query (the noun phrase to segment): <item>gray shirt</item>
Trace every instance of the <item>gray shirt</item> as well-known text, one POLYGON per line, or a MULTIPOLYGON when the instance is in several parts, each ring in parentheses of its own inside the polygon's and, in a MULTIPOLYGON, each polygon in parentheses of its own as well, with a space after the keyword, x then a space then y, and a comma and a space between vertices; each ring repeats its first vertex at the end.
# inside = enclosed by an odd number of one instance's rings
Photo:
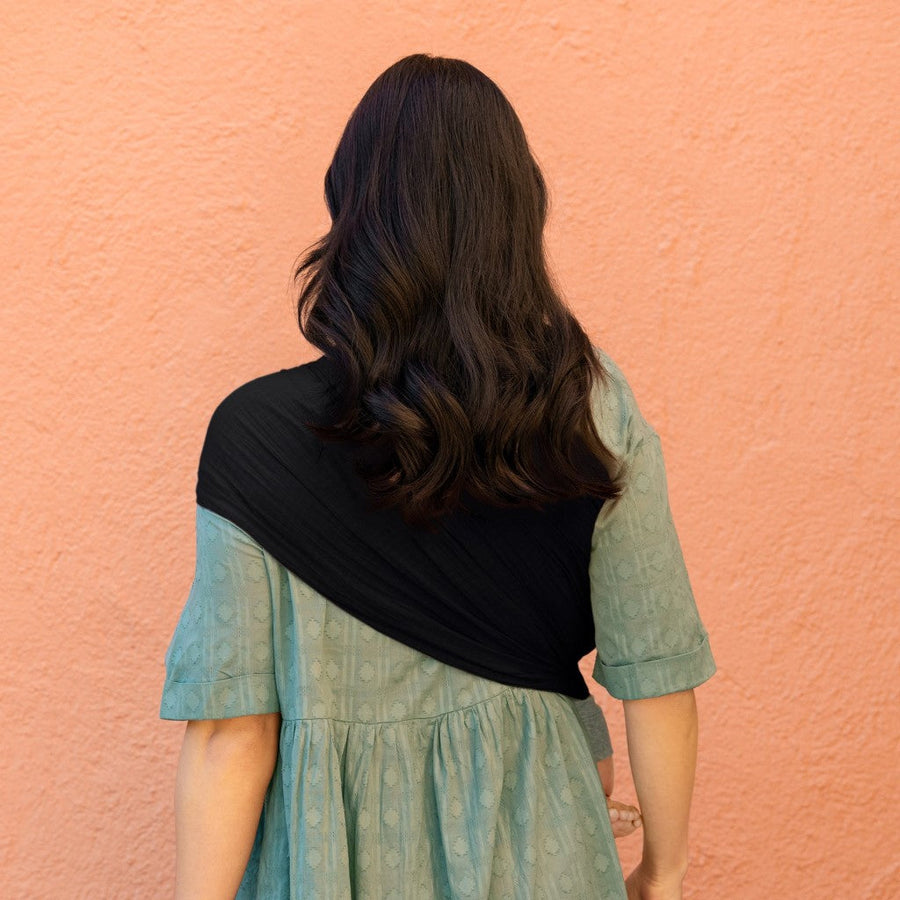
POLYGON ((592 755, 595 762, 611 756, 613 752, 607 724, 602 710, 593 698, 577 699, 569 697, 586 737, 592 755))

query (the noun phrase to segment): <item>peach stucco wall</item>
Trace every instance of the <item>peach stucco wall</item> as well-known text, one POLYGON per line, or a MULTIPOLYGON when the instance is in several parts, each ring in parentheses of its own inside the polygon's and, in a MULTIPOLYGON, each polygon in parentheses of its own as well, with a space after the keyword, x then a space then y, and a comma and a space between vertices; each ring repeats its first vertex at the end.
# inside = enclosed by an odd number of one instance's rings
MULTIPOLYGON (((164 652, 193 575, 194 476, 208 415, 228 390, 251 377, 319 355, 298 337, 289 294, 291 263, 326 226, 321 180, 347 115, 373 78, 403 54, 422 51, 467 58, 497 80, 518 110, 550 184, 553 206, 548 238, 554 268, 575 314, 623 367, 666 449, 672 506, 720 672, 699 691, 701 741, 687 898, 884 898, 900 896, 898 750, 898 284, 900 280, 900 7, 894 0, 724 3, 717 0, 536 2, 111 3, 3 2, 0 17, 0 195, 2 480, 3 577, 0 895, 19 898, 167 898, 173 883, 173 781, 182 725, 157 720, 164 652)), ((620 706, 604 697, 616 741, 620 794, 631 797, 620 706)), ((625 865, 637 859, 638 839, 620 845, 625 865)))

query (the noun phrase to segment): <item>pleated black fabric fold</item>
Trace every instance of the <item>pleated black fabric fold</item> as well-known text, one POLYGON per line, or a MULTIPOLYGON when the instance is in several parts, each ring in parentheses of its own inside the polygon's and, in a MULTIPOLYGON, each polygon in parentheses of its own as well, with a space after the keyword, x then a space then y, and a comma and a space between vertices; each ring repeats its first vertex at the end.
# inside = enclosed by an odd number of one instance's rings
POLYGON ((385 634, 450 665, 505 684, 557 692, 580 699, 589 695, 576 663, 595 646, 589 578, 590 536, 603 500, 587 497, 559 502, 542 510, 494 508, 472 502, 444 519, 437 534, 407 525, 396 509, 369 510, 365 482, 354 470, 351 448, 322 441, 302 423, 309 418, 319 419, 335 388, 335 368, 325 356, 310 363, 260 376, 238 387, 222 400, 211 416, 200 457, 196 494, 200 505, 232 521, 298 577, 352 615, 385 634))

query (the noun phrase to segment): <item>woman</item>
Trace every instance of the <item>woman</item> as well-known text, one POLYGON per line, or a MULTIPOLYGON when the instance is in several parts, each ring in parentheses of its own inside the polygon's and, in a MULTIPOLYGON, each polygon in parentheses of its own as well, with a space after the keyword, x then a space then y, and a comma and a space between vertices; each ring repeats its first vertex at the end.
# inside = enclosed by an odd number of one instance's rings
POLYGON ((197 574, 167 652, 161 718, 188 720, 176 781, 176 897, 195 898, 667 898, 681 897, 698 732, 693 689, 716 671, 670 515, 659 438, 641 415, 622 370, 590 341, 553 286, 543 255, 546 187, 513 108, 490 78, 463 61, 416 54, 397 61, 375 81, 351 115, 324 182, 332 226, 297 268, 299 329, 323 356, 243 383, 220 402, 209 421, 197 476, 197 574), (578 709, 589 695, 577 661, 597 646, 593 677, 624 703, 629 752, 643 823, 643 860, 625 880, 618 861, 604 790, 578 709))

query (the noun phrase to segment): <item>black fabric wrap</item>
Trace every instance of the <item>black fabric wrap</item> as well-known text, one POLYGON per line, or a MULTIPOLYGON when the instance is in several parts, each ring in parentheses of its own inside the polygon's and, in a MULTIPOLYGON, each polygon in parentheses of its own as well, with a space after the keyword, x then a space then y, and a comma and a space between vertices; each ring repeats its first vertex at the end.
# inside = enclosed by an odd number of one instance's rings
POLYGON ((354 470, 353 447, 320 440, 302 423, 306 418, 319 421, 337 386, 335 364, 324 356, 312 362, 257 377, 232 391, 212 412, 200 458, 196 494, 198 504, 230 520, 303 581, 343 609, 375 629, 442 662, 501 683, 562 693, 580 699, 590 696, 577 662, 595 647, 588 572, 592 530, 603 501, 589 496, 558 502, 542 510, 494 508, 465 495, 467 507, 445 517, 437 534, 407 525, 396 509, 368 509, 365 482, 354 470))

